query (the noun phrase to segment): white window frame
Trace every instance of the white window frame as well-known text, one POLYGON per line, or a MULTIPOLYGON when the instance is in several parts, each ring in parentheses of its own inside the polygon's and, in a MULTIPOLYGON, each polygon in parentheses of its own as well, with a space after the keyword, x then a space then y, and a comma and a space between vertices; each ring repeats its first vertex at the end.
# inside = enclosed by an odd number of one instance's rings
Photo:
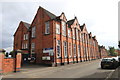
POLYGON ((28 48, 28 44, 26 42, 26 50, 28 48))
POLYGON ((45 23, 45 34, 50 34, 50 22, 48 21, 46 22, 45 23))
POLYGON ((60 25, 56 23, 56 34, 60 34, 60 25))
POLYGON ((73 45, 74 53, 74 57, 76 57, 76 44, 73 45))
POLYGON ((32 38, 34 38, 35 37, 36 29, 35 27, 32 27, 32 38))
POLYGON ((73 35, 72 33, 73 39, 75 39, 75 30, 73 28, 72 31, 73 35))
POLYGON ((76 29, 76 36, 77 40, 79 40, 78 33, 78 29, 76 29))
POLYGON ((28 40, 28 34, 26 34, 26 40, 28 40))
POLYGON ((67 55, 67 43, 68 42, 64 41, 64 56, 66 59, 67 55))
POLYGON ((71 31, 72 30, 68 29, 68 36, 70 39, 71 35, 71 31))
POLYGON ((60 58, 61 57, 61 46, 60 46, 60 40, 57 40, 57 58, 60 58), (60 48, 58 49, 58 48, 60 48), (59 51, 58 50, 59 50, 59 51))
POLYGON ((70 57, 72 57, 72 43, 69 43, 69 49, 70 57))
POLYGON ((26 40, 26 34, 24 34, 23 39, 24 40, 26 40))
POLYGON ((80 45, 78 45, 78 57, 80 57, 80 45))
POLYGON ((35 43, 32 43, 31 46, 31 52, 34 53, 35 51, 35 43))
POLYGON ((63 20, 62 22, 62 35, 65 36, 66 36, 66 24, 63 20))

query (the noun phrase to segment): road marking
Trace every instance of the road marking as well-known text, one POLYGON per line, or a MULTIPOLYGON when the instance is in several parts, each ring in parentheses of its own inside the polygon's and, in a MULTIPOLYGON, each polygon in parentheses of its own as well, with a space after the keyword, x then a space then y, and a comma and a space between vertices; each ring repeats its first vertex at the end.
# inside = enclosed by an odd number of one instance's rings
POLYGON ((108 76, 107 76, 105 80, 109 80, 107 79, 110 78, 111 75, 112 77, 113 72, 117 69, 113 70, 112 70, 108 76))

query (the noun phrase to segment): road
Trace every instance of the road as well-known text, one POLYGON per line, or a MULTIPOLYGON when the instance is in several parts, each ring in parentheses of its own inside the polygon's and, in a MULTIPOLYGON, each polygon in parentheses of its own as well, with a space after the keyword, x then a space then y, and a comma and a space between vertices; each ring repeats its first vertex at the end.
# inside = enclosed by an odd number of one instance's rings
POLYGON ((53 67, 41 67, 39 66, 35 67, 33 66, 25 68, 22 68, 22 71, 17 73, 13 73, 5 75, 3 75, 3 78, 105 78, 111 74, 114 70, 115 69, 101 69, 100 66, 100 60, 93 60, 91 61, 83 62, 72 64, 67 65, 63 66, 53 67))

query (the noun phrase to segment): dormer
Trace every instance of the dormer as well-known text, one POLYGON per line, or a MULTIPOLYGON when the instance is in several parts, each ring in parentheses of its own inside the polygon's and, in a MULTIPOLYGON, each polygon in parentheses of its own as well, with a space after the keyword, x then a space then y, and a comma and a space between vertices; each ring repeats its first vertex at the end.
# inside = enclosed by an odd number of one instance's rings
POLYGON ((60 16, 60 19, 66 22, 67 22, 66 16, 65 15, 63 11, 60 16))
POLYGON ((88 33, 85 23, 81 26, 80 27, 82 32, 88 34, 88 33))
POLYGON ((92 33, 90 31, 89 35, 90 39, 92 37, 92 33))

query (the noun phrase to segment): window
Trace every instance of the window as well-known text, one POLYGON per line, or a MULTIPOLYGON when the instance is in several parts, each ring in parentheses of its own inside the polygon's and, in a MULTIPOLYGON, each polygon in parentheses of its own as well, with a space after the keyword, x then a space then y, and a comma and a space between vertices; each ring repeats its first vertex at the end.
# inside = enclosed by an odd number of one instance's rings
POLYGON ((32 43, 31 46, 31 52, 34 53, 35 49, 35 43, 32 43))
POLYGON ((73 39, 75 39, 75 32, 73 28, 72 32, 73 30, 73 39))
POLYGON ((67 42, 64 42, 64 57, 67 57, 67 42))
POLYGON ((26 50, 28 48, 28 44, 26 42, 26 50))
POLYGON ((45 22, 45 34, 50 34, 50 26, 49 21, 47 22, 45 22))
POLYGON ((74 57, 76 57, 76 44, 74 44, 74 57))
POLYGON ((27 40, 28 38, 28 34, 24 34, 23 39, 23 40, 27 40))
POLYGON ((61 50, 60 47, 60 40, 57 40, 57 56, 58 58, 61 57, 60 50, 61 50))
POLYGON ((69 44, 69 49, 70 57, 72 57, 72 46, 70 42, 69 44))
POLYGON ((24 44, 24 50, 26 48, 26 44, 24 44))
POLYGON ((26 34, 26 40, 28 40, 28 34, 26 34))
POLYGON ((81 37, 83 43, 84 41, 84 34, 82 32, 81 37))
POLYGON ((35 36, 35 27, 32 27, 32 38, 36 37, 35 36))
POLYGON ((71 37, 71 32, 68 28, 68 37, 71 37))
POLYGON ((78 35, 78 29, 76 29, 76 36, 77 40, 79 40, 78 35))
POLYGON ((24 34, 23 40, 25 40, 26 35, 24 34))
POLYGON ((78 45, 78 57, 80 57, 80 45, 78 45))
POLYGON ((60 25, 58 24, 56 24, 56 33, 59 34, 60 34, 60 25))
POLYGON ((65 36, 66 36, 66 24, 63 20, 62 22, 62 35, 65 36))

